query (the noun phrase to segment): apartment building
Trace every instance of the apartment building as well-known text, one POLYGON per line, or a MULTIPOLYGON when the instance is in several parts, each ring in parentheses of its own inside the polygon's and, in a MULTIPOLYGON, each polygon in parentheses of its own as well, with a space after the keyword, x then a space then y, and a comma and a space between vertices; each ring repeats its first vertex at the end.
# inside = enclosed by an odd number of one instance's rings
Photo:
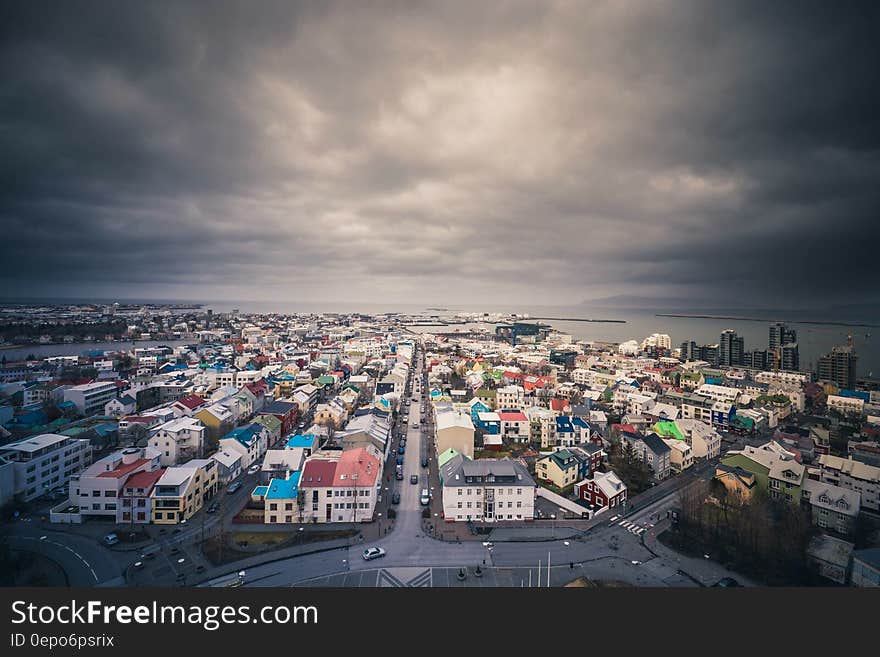
POLYGON ((14 476, 13 493, 25 502, 38 498, 56 488, 67 486, 71 476, 79 472, 91 463, 92 453, 89 441, 56 434, 42 434, 0 447, 0 458, 12 464, 11 470, 14 476))
POLYGON ((210 499, 215 495, 219 484, 217 462, 212 459, 193 459, 184 464, 168 467, 156 482, 150 497, 153 524, 177 524, 192 517, 210 499))
POLYGON ((818 457, 820 470, 819 477, 821 481, 860 493, 862 507, 877 513, 880 509, 880 467, 872 466, 852 459, 824 454, 818 457))
POLYGON ((120 501, 123 489, 130 477, 142 472, 150 473, 160 469, 160 451, 150 447, 128 448, 117 451, 96 461, 79 473, 71 477, 69 484, 69 503, 79 507, 79 521, 91 518, 100 518, 112 520, 118 523, 123 521, 123 507, 120 501))
POLYGON ((187 417, 181 417, 160 425, 149 440, 149 445, 161 452, 161 466, 172 466, 201 454, 204 447, 207 429, 201 421, 195 418, 187 417))
POLYGON ((444 517, 447 522, 460 521, 495 522, 505 520, 532 520, 534 516, 534 505, 536 484, 522 463, 508 459, 485 459, 473 460, 459 453, 447 461, 441 468, 442 497, 444 517))
POLYGON ((118 387, 112 382, 96 382, 87 384, 73 386, 64 390, 64 401, 73 403, 80 415, 87 416, 103 412, 105 405, 117 396, 118 387))
POLYGON ((514 409, 522 409, 525 404, 525 392, 523 387, 514 385, 497 388, 496 393, 495 408, 499 410, 514 409))

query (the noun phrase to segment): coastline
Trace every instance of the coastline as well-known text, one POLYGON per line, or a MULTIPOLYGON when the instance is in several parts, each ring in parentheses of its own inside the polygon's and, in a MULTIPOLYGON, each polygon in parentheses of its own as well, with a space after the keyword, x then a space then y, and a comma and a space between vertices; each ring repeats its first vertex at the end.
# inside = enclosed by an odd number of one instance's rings
POLYGON ((694 314, 654 313, 656 317, 701 319, 741 321, 766 322, 772 323, 779 322, 794 324, 806 324, 838 326, 851 327, 880 328, 880 324, 823 320, 803 320, 763 318, 738 316, 694 314))

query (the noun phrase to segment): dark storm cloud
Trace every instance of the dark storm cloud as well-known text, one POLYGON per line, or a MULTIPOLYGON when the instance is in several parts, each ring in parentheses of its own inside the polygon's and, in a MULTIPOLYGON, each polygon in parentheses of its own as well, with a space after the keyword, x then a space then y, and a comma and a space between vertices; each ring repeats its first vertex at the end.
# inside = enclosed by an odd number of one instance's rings
POLYGON ((876 245, 880 236, 880 88, 874 30, 880 14, 873 4, 647 2, 567 3, 161 3, 32 3, 5 3, 0 28, 0 200, 2 283, 8 294, 272 298, 285 295, 317 300, 563 302, 618 295, 712 299, 754 305, 873 301, 877 298, 876 245))

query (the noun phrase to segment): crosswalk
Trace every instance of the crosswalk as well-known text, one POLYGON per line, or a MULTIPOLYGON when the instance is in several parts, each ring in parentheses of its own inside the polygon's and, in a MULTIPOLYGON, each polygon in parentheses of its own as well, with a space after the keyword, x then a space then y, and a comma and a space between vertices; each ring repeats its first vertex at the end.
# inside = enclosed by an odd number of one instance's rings
POLYGON ((645 530, 646 532, 647 527, 640 526, 630 521, 626 520, 622 520, 621 522, 617 523, 619 527, 620 526, 637 536, 641 535, 645 530))

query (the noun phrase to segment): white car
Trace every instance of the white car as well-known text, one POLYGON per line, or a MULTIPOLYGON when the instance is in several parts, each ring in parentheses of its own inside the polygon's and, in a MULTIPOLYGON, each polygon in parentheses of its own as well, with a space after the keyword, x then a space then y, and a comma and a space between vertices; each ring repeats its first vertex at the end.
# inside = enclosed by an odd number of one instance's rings
POLYGON ((364 550, 363 555, 363 559, 367 561, 385 556, 386 552, 383 548, 379 547, 372 547, 364 550))
POLYGON ((247 471, 249 475, 251 475, 255 474, 260 471, 261 467, 260 465, 256 464, 255 464, 250 467, 249 467, 247 471))

